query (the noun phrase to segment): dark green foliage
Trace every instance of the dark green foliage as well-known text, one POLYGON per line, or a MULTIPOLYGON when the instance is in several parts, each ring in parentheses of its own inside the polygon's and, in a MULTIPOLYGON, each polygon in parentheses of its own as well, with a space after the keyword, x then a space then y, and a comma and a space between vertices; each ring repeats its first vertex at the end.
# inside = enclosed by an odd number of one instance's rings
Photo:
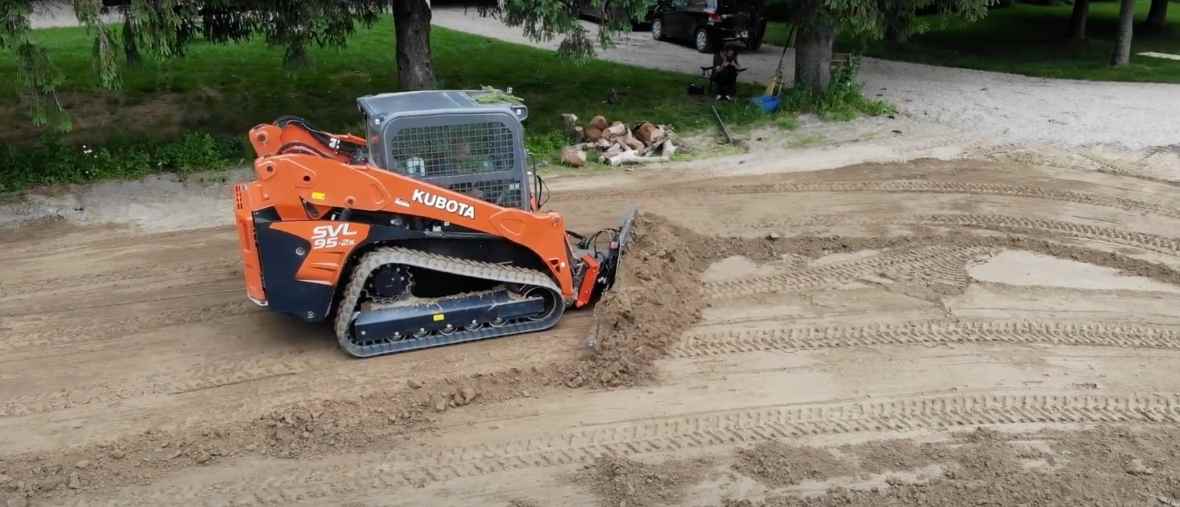
POLYGON ((9 192, 37 186, 73 183, 83 183, 98 180, 120 178, 136 178, 157 173, 186 173, 220 168, 243 160, 245 154, 242 142, 231 138, 217 138, 210 134, 186 134, 177 141, 160 143, 147 140, 127 140, 111 142, 98 147, 66 145, 54 142, 47 142, 34 146, 0 146, 0 192, 9 192))
MULTIPOLYGON (((973 24, 938 16, 928 16, 921 19, 935 29, 914 37, 908 44, 897 47, 846 39, 841 44, 847 50, 863 50, 866 56, 1054 78, 1180 83, 1180 62, 1140 56, 1134 53, 1149 51, 1180 54, 1180 16, 1174 16, 1163 30, 1155 32, 1136 30, 1131 64, 1116 68, 1108 66, 1116 37, 1119 6, 1118 2, 1091 2, 1086 41, 1072 41, 1064 37, 1072 9, 1069 5, 1048 6, 1021 4, 994 10, 984 19, 973 24)), ((1150 0, 1140 0, 1136 6, 1140 22, 1148 13, 1150 0)))
POLYGON ((811 112, 826 120, 848 121, 862 115, 875 116, 895 113, 894 108, 885 102, 864 97, 861 83, 857 79, 861 59, 854 55, 846 65, 834 72, 830 86, 824 93, 816 94, 806 89, 797 87, 787 91, 783 99, 783 108, 790 111, 811 112))

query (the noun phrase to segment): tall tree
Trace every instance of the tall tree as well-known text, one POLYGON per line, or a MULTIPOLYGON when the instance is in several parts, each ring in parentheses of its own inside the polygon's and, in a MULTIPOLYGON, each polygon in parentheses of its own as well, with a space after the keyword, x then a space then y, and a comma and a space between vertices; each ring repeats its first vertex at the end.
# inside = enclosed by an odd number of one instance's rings
POLYGON ((507 25, 522 28, 524 35, 534 40, 547 41, 562 37, 558 52, 564 57, 582 60, 592 57, 596 47, 611 47, 620 32, 630 30, 633 19, 642 19, 649 7, 655 4, 657 0, 586 0, 599 14, 601 18, 596 32, 593 36, 579 21, 580 0, 503 0, 499 2, 487 0, 477 0, 481 14, 500 17, 507 25))
POLYGON ((795 77, 796 84, 814 92, 821 92, 827 89, 831 79, 830 69, 833 49, 837 29, 836 21, 822 4, 822 0, 806 0, 800 8, 800 18, 805 21, 799 28, 799 34, 796 40, 795 77))
POLYGON ((396 56, 397 76, 401 87, 410 90, 430 89, 434 87, 434 79, 430 39, 432 13, 428 0, 392 0, 396 39, 396 56))
POLYGON ((1072 12, 1066 35, 1066 37, 1078 41, 1086 39, 1087 23, 1089 12, 1089 0, 1074 0, 1072 12))
POLYGON ((1133 32, 1134 11, 1135 7, 1135 0, 1121 0, 1117 42, 1111 61, 1111 66, 1120 66, 1129 64, 1133 32))
MULTIPOLYGON (((284 62, 291 65, 307 63, 308 55, 306 49, 309 45, 342 46, 360 24, 373 24, 387 4, 384 0, 124 0, 124 28, 121 42, 101 16, 104 0, 71 0, 77 18, 94 38, 93 58, 98 85, 103 89, 116 90, 121 86, 118 44, 123 43, 123 53, 130 61, 139 56, 164 59, 182 55, 187 44, 199 39, 214 43, 240 41, 260 34, 270 45, 284 48, 284 62)), ((56 90, 64 78, 50 60, 49 53, 32 39, 29 20, 35 0, 0 0, 0 48, 13 48, 18 58, 24 103, 28 104, 34 125, 51 126, 58 130, 68 130, 72 124, 57 98, 56 90)))
POLYGON ((1167 25, 1167 15, 1169 0, 1152 0, 1150 9, 1145 23, 1145 27, 1151 30, 1163 30, 1167 25))

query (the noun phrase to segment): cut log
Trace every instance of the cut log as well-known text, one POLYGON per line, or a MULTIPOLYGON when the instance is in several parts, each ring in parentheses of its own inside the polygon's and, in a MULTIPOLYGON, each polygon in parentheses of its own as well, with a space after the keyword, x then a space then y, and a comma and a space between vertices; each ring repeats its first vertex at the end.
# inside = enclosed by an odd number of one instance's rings
POLYGON ((608 128, 609 124, 604 116, 600 115, 595 115, 591 120, 589 126, 601 130, 605 130, 608 128))
POLYGON ((631 151, 626 146, 620 143, 615 143, 603 152, 603 157, 610 158, 617 156, 626 151, 631 151))
POLYGON ((607 160, 610 165, 615 166, 626 164, 643 164, 661 162, 666 162, 671 160, 670 156, 639 156, 636 152, 628 150, 611 157, 607 157, 607 160))
POLYGON ((643 142, 638 139, 629 132, 625 132, 625 134, 617 140, 625 144, 629 148, 633 150, 640 150, 645 149, 647 145, 643 142))
POLYGON ((585 129, 584 132, 584 137, 586 141, 592 142, 596 142, 603 138, 603 130, 596 127, 592 126, 585 129))
POLYGON ((578 117, 574 114, 566 113, 561 115, 564 132, 575 142, 580 140, 579 136, 581 131, 577 124, 578 117))
POLYGON ((626 135, 628 131, 625 125, 621 122, 614 122, 606 131, 605 135, 612 138, 626 135))
POLYGON ((587 156, 585 152, 573 146, 562 148, 561 153, 561 162, 566 165, 573 167, 583 167, 586 162, 587 156))
POLYGON ((636 138, 648 145, 659 143, 666 135, 665 130, 649 122, 644 122, 634 129, 634 134, 636 138))

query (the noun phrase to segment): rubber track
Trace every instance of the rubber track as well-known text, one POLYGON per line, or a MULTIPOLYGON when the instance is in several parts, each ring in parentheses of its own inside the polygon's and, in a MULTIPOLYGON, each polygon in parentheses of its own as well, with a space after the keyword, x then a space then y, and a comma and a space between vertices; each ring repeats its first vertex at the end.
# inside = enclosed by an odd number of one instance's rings
MULTIPOLYGON (((864 180, 817 182, 777 183, 758 185, 739 185, 710 188, 695 186, 676 187, 674 193, 687 191, 719 195, 748 195, 778 193, 837 192, 925 193, 946 194, 993 195, 1049 200, 1144 212, 1174 218, 1180 218, 1180 209, 1156 203, 1120 197, 1077 191, 1048 189, 1043 187, 994 183, 977 183, 954 181, 906 179, 902 180, 864 180)), ((617 198, 666 197, 669 190, 657 191, 638 191, 606 194, 593 192, 572 194, 585 199, 611 197, 617 198)))
POLYGON ((556 324, 564 311, 563 299, 557 286, 547 274, 536 270, 444 256, 404 248, 386 247, 367 253, 358 264, 339 304, 335 324, 335 331, 341 347, 349 353, 357 357, 366 357, 428 348, 548 329, 556 324), (484 327, 473 330, 456 331, 449 335, 433 335, 422 338, 408 338, 400 341, 366 345, 358 345, 353 342, 349 332, 351 322, 365 284, 372 272, 386 264, 399 264, 469 277, 542 288, 550 291, 556 304, 553 312, 542 320, 516 323, 494 328, 484 327))
POLYGON ((857 326, 774 327, 760 329, 722 330, 689 330, 669 352, 669 356, 675 358, 694 358, 760 351, 784 351, 890 345, 932 345, 954 343, 989 343, 1121 347, 1180 350, 1180 327, 1146 326, 1104 321, 1078 322, 1011 320, 944 321, 940 320, 857 326))
POLYGON ((1089 394, 994 394, 929 396, 881 400, 768 406, 682 415, 591 427, 535 438, 425 452, 383 454, 374 459, 359 459, 346 464, 316 466, 307 462, 285 474, 270 474, 266 479, 223 482, 212 487, 192 486, 168 488, 111 501, 109 505, 126 505, 129 500, 146 504, 190 504, 277 505, 330 500, 372 493, 389 494, 399 488, 417 487, 464 478, 476 478, 503 472, 583 464, 602 456, 631 456, 649 453, 730 446, 807 436, 889 431, 949 430, 1013 424, 1180 423, 1180 394, 1145 393, 1125 396, 1089 394))
MULTIPOLYGON (((844 216, 828 215, 811 216, 802 220, 780 222, 772 225, 783 227, 798 226, 870 225, 904 225, 957 226, 1038 235, 1050 233, 1084 239, 1104 241, 1174 256, 1180 256, 1180 239, 1114 228, 1044 219, 998 215, 968 214, 948 215, 915 215, 881 219, 855 220, 844 216)), ((753 233, 765 232, 768 226, 748 227, 738 227, 753 233)))
POLYGON ((704 283, 702 290, 706 297, 717 298, 810 289, 856 280, 871 275, 902 272, 933 280, 940 280, 965 285, 969 280, 966 270, 967 263, 994 250, 986 247, 966 247, 930 246, 894 252, 887 252, 871 257, 792 271, 704 283))

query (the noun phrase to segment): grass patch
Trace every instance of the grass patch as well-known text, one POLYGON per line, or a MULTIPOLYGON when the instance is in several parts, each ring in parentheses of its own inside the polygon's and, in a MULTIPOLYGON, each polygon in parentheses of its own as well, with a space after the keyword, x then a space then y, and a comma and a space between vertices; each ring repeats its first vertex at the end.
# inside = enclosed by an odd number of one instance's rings
MULTIPOLYGON (((362 134, 361 117, 354 104, 358 96, 395 91, 392 20, 387 16, 371 27, 359 30, 343 49, 310 48, 311 66, 293 71, 281 66, 283 49, 269 47, 261 40, 222 45, 197 43, 181 58, 124 69, 122 93, 114 94, 97 88, 90 58, 93 43, 83 27, 34 30, 34 39, 43 44, 66 77, 59 94, 75 118, 75 130, 63 138, 50 138, 32 127, 18 99, 18 80, 0 80, 0 120, 8 126, 0 135, 0 191, 13 191, 38 185, 82 182, 107 178, 131 178, 162 171, 187 172, 192 168, 211 169, 253 158, 243 137, 252 126, 288 114, 303 116, 321 129, 362 134)), ((562 144, 560 113, 574 113, 584 120, 598 114, 623 122, 649 121, 671 125, 681 133, 713 127, 710 98, 686 96, 685 87, 694 76, 600 61, 575 66, 546 51, 435 27, 432 32, 434 63, 439 88, 466 89, 488 85, 512 89, 531 109, 526 125, 528 148, 544 160, 553 160, 562 144), (617 100, 607 103, 612 89, 617 100)), ((730 126, 763 124, 776 119, 741 100, 718 106, 730 126)), ((0 74, 16 76, 18 72, 13 52, 0 50, 0 74)), ((742 84, 738 93, 747 96, 759 95, 762 87, 742 84)))
MULTIPOLYGON (((1180 4, 1173 2, 1166 30, 1155 32, 1145 30, 1141 24, 1148 12, 1151 0, 1139 0, 1136 5, 1137 15, 1130 65, 1112 69, 1108 64, 1115 45, 1119 4, 1115 2, 1091 2, 1088 24, 1088 40, 1078 43, 1064 38, 1072 5, 1043 5, 1017 4, 1010 7, 992 9, 984 19, 974 23, 932 16, 922 19, 934 27, 931 31, 913 37, 909 44, 894 48, 881 41, 868 42, 843 39, 838 43, 841 49, 861 52, 867 56, 896 60, 1012 73, 1051 78, 1180 83, 1180 62, 1139 56, 1135 53, 1150 51, 1180 54, 1180 4)), ((785 25, 773 22, 768 28, 769 42, 777 44, 785 40, 785 25)))

